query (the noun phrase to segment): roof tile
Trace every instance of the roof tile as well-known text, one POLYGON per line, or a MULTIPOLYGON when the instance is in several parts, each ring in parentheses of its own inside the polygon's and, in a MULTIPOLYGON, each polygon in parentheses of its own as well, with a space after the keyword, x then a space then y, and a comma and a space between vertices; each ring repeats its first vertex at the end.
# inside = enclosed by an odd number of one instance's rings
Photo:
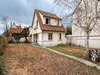
POLYGON ((21 26, 15 26, 18 28, 12 28, 11 26, 10 31, 12 33, 21 33, 22 31, 22 30, 21 26))

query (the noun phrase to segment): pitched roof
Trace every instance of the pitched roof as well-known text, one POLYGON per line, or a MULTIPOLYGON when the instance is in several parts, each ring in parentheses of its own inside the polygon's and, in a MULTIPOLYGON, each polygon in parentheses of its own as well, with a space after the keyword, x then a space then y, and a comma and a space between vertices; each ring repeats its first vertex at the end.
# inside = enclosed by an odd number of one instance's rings
POLYGON ((39 10, 38 10, 43 16, 48 17, 49 17, 62 20, 62 19, 57 16, 57 15, 52 13, 46 12, 39 10))
POLYGON ((22 30, 21 26, 16 26, 16 28, 11 27, 10 30, 11 33, 21 33, 22 31, 22 30))
POLYGON ((35 9, 35 13, 36 13, 38 18, 41 29, 41 30, 46 31, 60 31, 65 32, 65 29, 63 25, 59 26, 50 25, 44 24, 42 22, 39 12, 44 16, 50 17, 53 18, 60 19, 60 20, 62 19, 57 16, 56 15, 56 14, 49 15, 47 14, 52 14, 47 12, 46 12, 35 9))

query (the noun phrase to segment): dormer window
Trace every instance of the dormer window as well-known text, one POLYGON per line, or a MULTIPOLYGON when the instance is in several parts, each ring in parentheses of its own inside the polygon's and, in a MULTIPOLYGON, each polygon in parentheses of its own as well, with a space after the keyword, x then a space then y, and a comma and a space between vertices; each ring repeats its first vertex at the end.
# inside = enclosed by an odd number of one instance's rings
POLYGON ((50 19, 48 18, 46 18, 46 24, 50 24, 50 19))

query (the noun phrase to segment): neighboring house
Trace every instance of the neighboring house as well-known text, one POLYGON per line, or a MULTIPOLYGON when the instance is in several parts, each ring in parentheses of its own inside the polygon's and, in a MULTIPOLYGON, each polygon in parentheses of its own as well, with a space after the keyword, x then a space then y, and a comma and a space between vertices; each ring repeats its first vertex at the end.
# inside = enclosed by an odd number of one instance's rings
MULTIPOLYGON (((76 15, 77 13, 75 12, 73 13, 72 20, 74 20, 72 21, 72 36, 71 36, 70 37, 68 36, 67 40, 68 38, 70 39, 68 43, 72 44, 72 45, 77 45, 77 46, 85 46, 85 32, 79 27, 74 24, 76 22, 76 19, 75 18, 76 18, 76 15)), ((89 35, 90 37, 89 37, 89 45, 91 48, 100 48, 100 30, 99 27, 97 27, 97 25, 93 28, 93 30, 91 31, 90 35, 89 35)), ((83 5, 83 0, 80 3, 78 7, 85 6, 83 5)), ((100 24, 100 21, 98 21, 98 24, 100 24)), ((90 3, 89 5, 91 5, 90 3)), ((100 2, 99 5, 100 5, 100 2)), ((100 26, 100 25, 99 26, 100 26)))
POLYGON ((32 35, 32 43, 37 43, 42 46, 52 46, 57 45, 63 43, 61 44, 66 44, 65 35, 65 29, 61 22, 63 20, 57 16, 55 15, 57 14, 51 14, 53 13, 45 12, 40 10, 36 10, 35 8, 35 10, 32 23, 32 27, 31 31, 32 35))
POLYGON ((10 31, 11 35, 11 36, 20 35, 21 35, 22 29, 22 27, 20 26, 16 26, 14 22, 13 24, 11 23, 10 31))

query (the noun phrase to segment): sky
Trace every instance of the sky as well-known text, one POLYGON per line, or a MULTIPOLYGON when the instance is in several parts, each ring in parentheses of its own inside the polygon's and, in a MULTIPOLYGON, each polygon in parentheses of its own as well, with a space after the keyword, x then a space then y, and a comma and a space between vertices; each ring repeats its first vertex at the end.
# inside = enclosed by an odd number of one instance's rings
POLYGON ((4 25, 2 23, 2 18, 6 16, 8 16, 8 21, 10 26, 10 22, 15 22, 18 26, 20 24, 22 27, 27 26, 31 26, 34 12, 34 9, 37 9, 53 13, 58 14, 56 15, 60 17, 60 15, 59 8, 54 8, 56 9, 50 10, 56 5, 50 0, 0 0, 0 34, 3 33, 4 27, 4 25))

